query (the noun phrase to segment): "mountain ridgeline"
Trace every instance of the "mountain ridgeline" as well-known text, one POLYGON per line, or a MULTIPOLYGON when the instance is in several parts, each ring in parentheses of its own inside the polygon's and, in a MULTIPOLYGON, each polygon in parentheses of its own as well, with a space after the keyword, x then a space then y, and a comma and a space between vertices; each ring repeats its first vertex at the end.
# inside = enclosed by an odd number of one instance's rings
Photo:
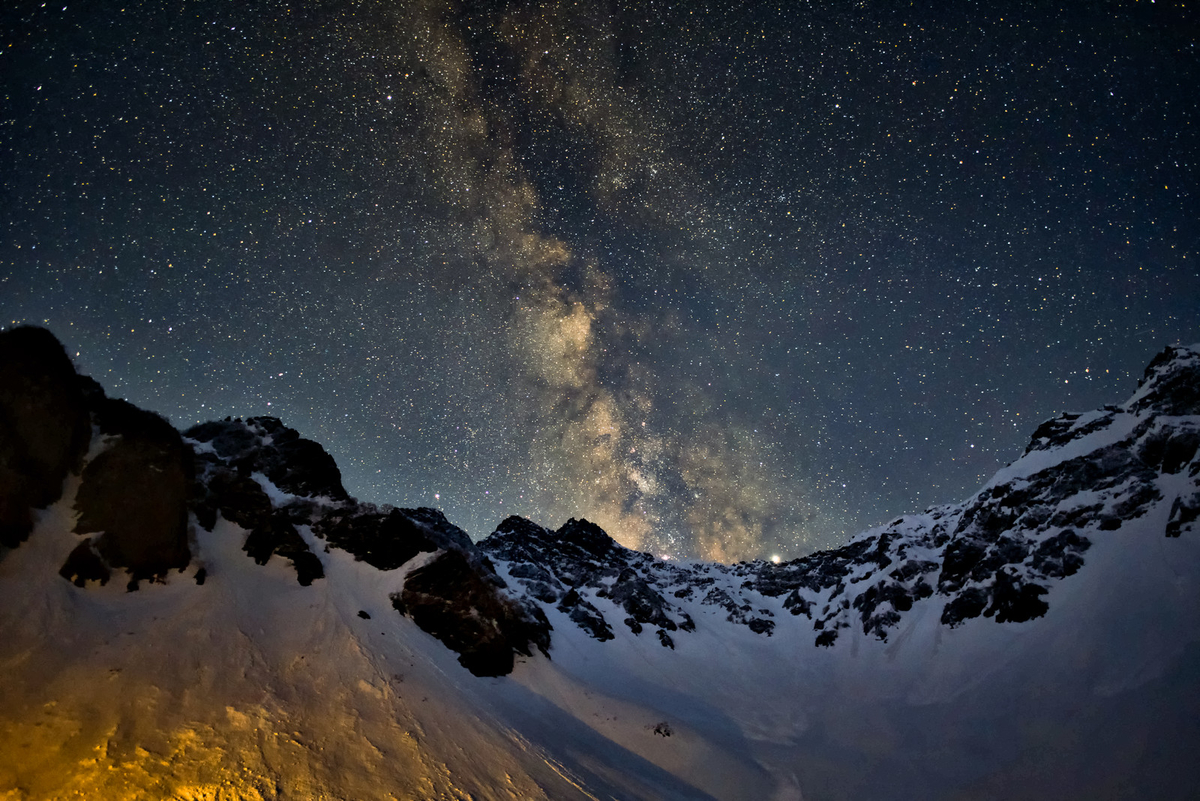
POLYGON ((0 333, 0 552, 20 547, 35 529, 37 511, 55 503, 75 479, 76 545, 62 556, 60 575, 84 592, 119 575, 130 591, 155 582, 217 579, 196 545, 196 530, 226 530, 255 563, 286 560, 301 586, 327 580, 324 555, 338 549, 380 571, 402 571, 403 587, 390 595, 392 608, 458 654, 460 663, 477 676, 506 676, 519 656, 553 655, 555 635, 547 613, 603 643, 625 637, 649 638, 668 650, 704 626, 736 625, 769 639, 786 626, 809 632, 813 648, 838 648, 840 636, 850 628, 886 642, 921 604, 935 604, 946 628, 980 617, 1006 626, 1053 614, 1055 587, 1088 566, 1089 550, 1099 537, 1119 537, 1129 520, 1161 520, 1161 537, 1195 537, 1200 508, 1200 350, 1169 346, 1150 363, 1136 393, 1123 405, 1056 417, 1037 428, 1025 453, 968 500, 904 516, 831 549, 779 564, 756 561, 729 565, 665 560, 623 547, 590 521, 571 519, 555 531, 514 516, 477 544, 435 508, 402 509, 357 502, 343 487, 336 463, 324 449, 271 416, 213 421, 179 432, 160 416, 108 396, 94 380, 77 374, 61 345, 47 330, 24 326, 0 333))

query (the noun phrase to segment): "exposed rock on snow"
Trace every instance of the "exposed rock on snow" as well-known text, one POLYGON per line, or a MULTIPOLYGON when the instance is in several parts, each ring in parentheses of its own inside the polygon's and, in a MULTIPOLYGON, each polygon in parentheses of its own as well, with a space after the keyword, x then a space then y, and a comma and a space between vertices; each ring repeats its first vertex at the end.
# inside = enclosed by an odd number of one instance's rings
MULTIPOLYGON (((79 515, 74 531, 79 534, 94 534, 89 545, 108 568, 126 568, 132 589, 141 580, 163 577, 168 571, 184 569, 192 559, 188 543, 188 503, 193 474, 192 453, 172 426, 160 416, 93 392, 90 405, 100 434, 99 451, 91 455, 83 471, 75 505, 79 515)), ((104 572, 93 562, 89 570, 68 577, 80 582, 104 572)), ((75 571, 72 558, 63 568, 63 576, 75 571)), ((100 575, 103 584, 109 576, 100 575)))
POLYGON ((192 508, 198 524, 211 532, 219 515, 249 531, 242 549, 259 564, 266 564, 275 553, 287 559, 296 571, 299 583, 306 586, 316 579, 324 577, 323 566, 299 534, 296 525, 308 522, 314 504, 298 500, 283 503, 277 508, 264 488, 249 472, 257 461, 253 446, 255 432, 250 426, 239 423, 226 423, 221 435, 239 443, 239 447, 226 449, 234 458, 223 458, 215 448, 210 450, 199 449, 195 455, 195 481, 192 493, 192 508))
MULTIPOLYGON (((306 439, 274 418, 262 417, 200 424, 185 433, 196 446, 197 472, 193 503, 198 523, 211 532, 218 514, 248 531, 243 550, 263 565, 275 554, 289 560, 302 586, 326 575, 321 563, 297 528, 308 527, 313 535, 381 571, 398 570, 422 553, 439 555, 406 575, 403 590, 392 598, 394 607, 459 655, 461 664, 477 676, 505 675, 513 670, 514 654, 531 655, 534 646, 545 652, 549 643, 549 625, 539 607, 506 597, 504 583, 467 535, 436 509, 383 509, 351 500, 341 486, 339 473, 331 457, 316 443, 306 439)), ((81 563, 87 566, 86 554, 79 554, 81 563)))
MULTIPOLYGON (((188 430, 184 441, 163 419, 106 396, 96 383, 65 374, 69 362, 47 332, 21 328, 3 336, 45 357, 31 363, 10 346, 2 369, 48 412, 20 405, 25 423, 5 440, 14 454, 9 464, 36 464, 22 489, 32 506, 53 495, 44 485, 76 459, 78 410, 90 408, 100 439, 83 471, 76 532, 97 534, 71 551, 61 573, 78 584, 107 579, 111 568, 127 568, 133 583, 188 565, 186 497, 200 526, 211 531, 219 515, 247 531, 243 550, 261 565, 277 554, 290 562, 303 586, 325 575, 301 529, 382 571, 401 569, 420 554, 440 554, 409 575, 395 605, 461 655, 464 665, 488 674, 511 671, 512 656, 550 647, 550 629, 543 610, 554 609, 598 641, 614 640, 618 623, 635 636, 650 628, 663 646, 674 647, 674 632, 693 633, 701 610, 770 638, 781 625, 809 625, 815 645, 831 646, 851 626, 885 641, 915 605, 939 596, 941 622, 952 627, 981 615, 1005 624, 1026 621, 1048 613, 1051 585, 1080 571, 1095 537, 1110 535, 1164 501, 1164 490, 1173 492, 1163 534, 1176 537, 1195 528, 1200 506, 1195 478, 1200 469, 1200 356, 1190 348, 1170 347, 1151 362, 1135 396, 1125 406, 1061 416, 1038 427, 1024 456, 968 501, 904 517, 839 547, 781 564, 754 562, 732 565, 669 562, 626 549, 589 521, 572 519, 555 531, 512 516, 477 546, 437 510, 380 508, 348 498, 336 465, 323 448, 271 416, 203 423, 188 430), (1187 475, 1191 484, 1165 487, 1159 476, 1187 475)), ((8 505, 10 539, 19 537, 21 514, 8 505)))
POLYGON ((498 577, 474 564, 460 550, 447 550, 406 575, 402 592, 392 596, 393 606, 460 656, 459 662, 476 676, 500 676, 512 673, 515 653, 531 656, 534 645, 544 654, 548 651, 550 640, 550 625, 539 608, 532 603, 520 604, 498 591, 502 585, 498 577))
POLYGON ((91 439, 91 425, 81 388, 75 370, 62 346, 50 332, 40 328, 19 327, 0 333, 0 546, 13 547, 25 540, 32 528, 31 508, 44 508, 58 499, 69 471, 78 465, 91 439))
MULTIPOLYGON (((1038 427, 1024 457, 967 502, 900 518, 845 545, 781 564, 754 562, 730 566, 676 564, 624 549, 587 521, 571 521, 555 533, 515 516, 504 521, 479 547, 500 561, 530 598, 569 612, 571 620, 597 639, 611 639, 612 623, 594 602, 605 597, 621 608, 616 613, 636 635, 648 624, 669 631, 694 628, 682 602, 692 599, 725 612, 725 619, 769 636, 776 628, 769 600, 783 596, 782 609, 812 621, 816 645, 832 646, 841 630, 854 625, 884 641, 914 605, 935 595, 944 597, 940 621, 951 627, 981 615, 999 623, 1022 622, 1047 614, 1049 586, 1079 571, 1094 537, 1111 534, 1164 500, 1159 476, 1200 473, 1200 394, 1200 356, 1193 349, 1172 347, 1155 357, 1131 403, 1088 414, 1063 415, 1038 427)), ((1172 537, 1194 527, 1200 512, 1200 491, 1194 482, 1173 499, 1164 534, 1172 537)))
POLYGON ((660 632, 692 627, 691 618, 663 596, 654 586, 653 568, 661 564, 651 556, 622 547, 597 526, 588 521, 571 519, 558 530, 552 532, 520 517, 510 515, 495 532, 479 544, 479 549, 493 558, 507 563, 508 572, 531 598, 548 605, 554 604, 594 638, 604 640, 613 639, 612 626, 595 605, 595 599, 604 598, 624 612, 622 622, 636 635, 646 626, 656 627, 660 632))
POLYGON ((282 492, 303 497, 320 497, 335 501, 347 501, 350 497, 342 485, 340 471, 333 459, 318 443, 300 437, 298 432, 283 425, 279 419, 272 417, 254 417, 244 420, 211 421, 197 425, 184 432, 184 436, 199 443, 207 444, 222 461, 241 474, 261 473, 282 492))
POLYGON ((49 332, 27 329, 0 333, 0 604, 1 740, 0 797, 387 797, 698 798, 895 797, 1190 797, 1199 778, 1188 757, 1200 743, 1195 678, 1200 661, 1200 350, 1175 346, 1156 357, 1129 403, 1055 418, 1039 427, 1025 452, 970 499, 896 519, 835 548, 780 564, 676 562, 623 548, 592 522, 572 519, 555 531, 513 516, 477 545, 437 509, 379 507, 349 498, 330 455, 275 418, 230 419, 194 427, 182 438, 161 417, 107 397, 97 383, 78 376, 49 332), (134 596, 104 585, 117 570, 155 584, 134 596), (192 563, 193 578, 173 576, 192 563))

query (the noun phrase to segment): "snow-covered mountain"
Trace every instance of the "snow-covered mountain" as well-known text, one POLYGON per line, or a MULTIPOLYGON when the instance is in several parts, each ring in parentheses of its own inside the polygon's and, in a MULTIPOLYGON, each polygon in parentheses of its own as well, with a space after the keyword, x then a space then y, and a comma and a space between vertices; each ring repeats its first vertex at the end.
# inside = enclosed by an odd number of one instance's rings
POLYGON ((99 798, 647 798, 794 799, 961 798, 1191 798, 1200 777, 1200 347, 1170 347, 1153 359, 1137 392, 1124 405, 1049 420, 1036 431, 1026 452, 967 501, 896 519, 835 549, 780 564, 676 562, 625 549, 590 522, 572 519, 555 531, 513 516, 477 544, 436 510, 378 507, 351 499, 329 454, 273 417, 209 422, 181 432, 78 375, 52 334, 23 327, 0 333, 0 786, 0 799, 99 798))

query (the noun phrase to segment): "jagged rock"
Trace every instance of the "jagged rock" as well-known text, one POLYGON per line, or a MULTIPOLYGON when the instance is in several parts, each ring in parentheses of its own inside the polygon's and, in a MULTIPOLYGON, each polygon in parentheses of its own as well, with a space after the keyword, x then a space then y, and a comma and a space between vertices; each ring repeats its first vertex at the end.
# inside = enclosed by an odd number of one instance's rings
POLYGON ((560 542, 577 548, 581 551, 601 560, 620 547, 612 538, 598 526, 586 520, 570 518, 556 533, 560 542))
MULTIPOLYGON (((435 555, 407 575, 392 604, 459 654, 461 663, 478 676, 511 672, 515 655, 549 650, 551 628, 541 606, 552 606, 599 642, 631 636, 614 629, 601 610, 613 610, 635 636, 649 626, 667 649, 697 626, 687 610, 709 612, 764 636, 811 621, 817 647, 834 647, 843 629, 857 628, 883 641, 913 608, 937 592, 946 598, 940 622, 953 628, 975 617, 1015 625, 1047 614, 1056 584, 1080 571, 1093 541, 1140 519, 1139 527, 1165 519, 1166 537, 1191 534, 1200 515, 1200 425, 1195 416, 1200 352, 1175 347, 1152 363, 1138 392, 1128 404, 1091 413, 1062 415, 1040 426, 1027 450, 1030 460, 1017 463, 966 502, 898 518, 839 547, 776 565, 757 561, 726 565, 664 561, 623 547, 590 521, 571 519, 556 531, 510 516, 478 546, 434 508, 396 509, 355 502, 344 493, 336 466, 326 452, 274 418, 229 419, 188 429, 195 453, 163 419, 107 397, 97 383, 82 377, 70 382, 108 446, 85 467, 78 499, 80 533, 93 533, 70 552, 60 574, 77 585, 108 581, 114 568, 129 568, 131 585, 187 563, 186 518, 177 513, 188 500, 199 524, 211 532, 219 514, 247 530, 244 550, 260 564, 277 555, 290 559, 303 585, 323 576, 323 566, 306 542, 306 526, 330 548, 342 549, 380 570, 400 569, 422 552, 435 555)), ((0 406, 0 475, 15 474, 27 447, 0 406)), ((30 516, 26 497, 12 527, 0 533, 13 541, 30 516)), ((59 457, 86 447, 69 438, 57 437, 59 457)), ((61 353, 58 384, 75 375, 61 353)), ((0 520, 14 507, 0 507, 0 520)))
POLYGON ((315 578, 324 578, 324 569, 318 557, 311 550, 288 518, 287 510, 277 510, 250 531, 242 549, 259 564, 266 564, 274 553, 288 559, 296 571, 298 582, 303 586, 309 586, 315 578))
POLYGON ((68 473, 77 467, 91 440, 91 425, 83 392, 74 368, 64 349, 52 333, 42 328, 21 326, 0 333, 0 546, 15 547, 27 538, 32 528, 31 508, 44 508, 59 498, 68 473))
POLYGON ((919 576, 923 576, 936 571, 938 567, 938 563, 928 560, 913 560, 903 563, 888 574, 899 582, 906 583, 919 576))
POLYGON ((354 504, 330 510, 314 526, 314 533, 328 541, 330 545, 347 551, 360 560, 382 570, 398 569, 419 553, 436 551, 440 547, 432 529, 419 523, 407 510, 395 509, 380 511, 373 506, 354 504))
POLYGON ((853 608, 860 611, 862 626, 864 634, 873 634, 881 640, 887 640, 887 629, 899 622, 901 613, 911 609, 915 600, 932 595, 932 588, 923 581, 918 582, 912 589, 896 581, 885 580, 872 585, 854 599, 852 603, 853 608), (887 605, 883 610, 879 610, 880 605, 887 605))
POLYGON ((1200 493, 1194 493, 1188 497, 1178 496, 1173 502, 1165 532, 1167 537, 1179 537, 1184 530, 1190 530, 1194 528, 1193 524, 1200 516, 1200 493))
POLYGON ((297 503, 275 509, 270 498, 259 483, 252 477, 235 471, 213 453, 201 453, 196 456, 196 471, 191 508, 201 526, 210 532, 215 525, 218 512, 226 519, 249 531, 242 549, 259 564, 266 564, 272 555, 277 554, 289 560, 301 585, 308 586, 316 579, 324 577, 324 567, 296 529, 296 521, 308 522, 313 509, 297 503))
POLYGON ((886 555, 887 543, 875 535, 859 539, 839 548, 818 552, 781 565, 763 569, 755 585, 762 594, 773 596, 781 595, 798 586, 818 592, 837 586, 860 564, 868 562, 884 567, 892 562, 886 555))
POLYGON ((1137 456, 1149 467, 1168 474, 1177 474, 1193 463, 1200 447, 1200 429, 1186 425, 1155 425, 1138 441, 1137 456))
POLYGON ((198 454, 196 476, 191 507, 197 518, 197 522, 206 530, 212 530, 216 522, 218 512, 228 520, 248 530, 264 524, 274 511, 271 500, 258 482, 248 476, 240 474, 218 462, 211 454, 198 454))
POLYGON ((102 586, 106 584, 111 577, 111 571, 96 549, 92 539, 88 538, 81 542, 72 550, 63 566, 59 569, 59 575, 73 583, 78 587, 85 587, 88 581, 98 581, 102 586))
POLYGON ((947 546, 943 557, 942 570, 939 579, 939 587, 944 592, 951 592, 960 588, 969 574, 980 561, 986 551, 986 545, 971 539, 964 538, 950 542, 947 546))
POLYGON ((349 501, 349 496, 341 482, 341 474, 333 458, 316 442, 301 438, 298 432, 285 426, 278 418, 262 416, 239 420, 212 421, 189 428, 183 435, 189 439, 209 445, 222 460, 244 476, 260 471, 280 490, 298 496, 327 498, 333 501, 349 501))
MULTIPOLYGON (((619 578, 628 565, 631 553, 617 544, 601 529, 588 521, 571 519, 557 531, 550 531, 518 516, 511 516, 503 521, 494 533, 479 544, 480 550, 494 558, 505 560, 509 565, 509 574, 532 597, 546 604, 556 603, 578 625, 593 637, 602 641, 614 638, 612 628, 601 612, 578 591, 585 588, 594 589, 596 597, 610 597, 609 579, 619 578)), ((636 609, 641 599, 640 587, 631 586, 621 590, 614 602, 621 606, 627 601, 636 609)), ((632 608, 626 608, 629 614, 636 615, 632 608)), ((655 601, 646 599, 652 607, 655 601)))
POLYGON ((952 627, 956 626, 969 619, 979 617, 987 606, 988 596, 984 590, 978 587, 969 587, 960 592, 947 603, 943 610, 941 617, 941 622, 952 627))
POLYGON ((79 516, 75 529, 78 534, 98 533, 93 546, 110 568, 127 568, 134 586, 140 580, 161 577, 171 570, 183 570, 191 559, 188 541, 188 502, 193 476, 193 453, 166 419, 120 400, 104 399, 97 416, 103 421, 102 430, 116 439, 85 466, 75 503, 79 516))
POLYGON ((545 654, 550 646, 550 625, 539 608, 533 605, 523 606, 507 596, 458 550, 447 550, 406 576, 402 591, 392 598, 395 608, 412 619, 419 627, 459 654, 459 662, 476 676, 505 676, 514 668, 514 653, 530 656, 535 646, 545 654))
POLYGON ((991 592, 991 604, 983 611, 985 616, 995 615, 997 623, 1012 622, 1022 622, 1043 616, 1048 609, 1048 604, 1040 598, 1047 593, 1045 588, 1031 582, 1023 581, 1019 575, 1008 570, 1001 570, 996 573, 991 592))
POLYGON ((1045 422, 1035 431, 1025 453, 1060 447, 1072 440, 1103 430, 1112 424, 1115 419, 1114 410, 1107 410, 1107 413, 1098 413, 1090 417, 1076 413, 1066 413, 1045 422))
POLYGON ((1200 414, 1200 354, 1188 348, 1169 345, 1152 359, 1139 383, 1140 390, 1126 408, 1131 412, 1141 412, 1152 409, 1162 414, 1176 416, 1200 414))
POLYGON ((603 616, 595 606, 582 597, 576 589, 572 588, 563 597, 558 606, 559 611, 567 613, 570 619, 587 632, 595 639, 602 641, 612 640, 615 636, 603 616))
POLYGON ((667 614, 668 602, 631 568, 625 568, 618 577, 609 592, 610 599, 624 609, 630 616, 640 624, 653 625, 672 631, 676 630, 677 625, 667 614))
MULTIPOLYGON (((855 624, 883 641, 915 605, 938 592, 946 597, 941 622, 952 627, 979 616, 1009 625, 1033 619, 1047 612, 1052 584, 1080 571, 1093 538, 1121 528, 1163 502, 1158 475, 1200 475, 1200 428, 1193 419, 1174 416, 1195 413, 1193 385, 1200 377, 1200 355, 1189 349, 1175 349, 1148 370, 1146 382, 1130 404, 1085 414, 1062 415, 1040 426, 1027 450, 1043 468, 998 480, 961 505, 930 509, 923 515, 902 517, 843 546, 776 565, 753 561, 730 566, 676 566, 621 548, 594 526, 575 520, 556 533, 511 517, 481 547, 499 559, 529 597, 570 610, 579 603, 561 603, 565 593, 587 590, 620 606, 631 631, 685 615, 682 604, 721 608, 727 620, 767 634, 777 626, 762 601, 782 597, 782 608, 811 620, 820 646, 832 646, 841 630, 855 624), (1070 458, 1054 459, 1056 450, 1072 447, 1070 458)), ((1172 537, 1193 530, 1200 513, 1200 490, 1176 493, 1164 532, 1172 537)), ((592 625, 591 619, 578 614, 580 625, 592 625)))
POLYGON ((783 606, 790 611, 792 615, 804 615, 810 619, 812 618, 812 613, 813 603, 800 594, 799 589, 793 589, 792 591, 784 601, 783 606))

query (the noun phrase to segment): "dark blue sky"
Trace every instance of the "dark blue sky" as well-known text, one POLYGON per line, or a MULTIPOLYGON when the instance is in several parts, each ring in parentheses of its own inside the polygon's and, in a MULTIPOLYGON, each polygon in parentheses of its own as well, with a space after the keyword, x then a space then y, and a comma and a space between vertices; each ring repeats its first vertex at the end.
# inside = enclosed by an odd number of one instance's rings
POLYGON ((436 506, 478 538, 511 512, 554 527, 570 516, 590 517, 631 547, 723 559, 801 554, 908 511, 962 498, 1020 451, 1042 418, 1125 399, 1147 361, 1167 342, 1200 340, 1196 90, 1200 83, 1197 12, 1179 3, 970 4, 948 13, 897 3, 425 3, 18 3, 2 12, 0 324, 45 323, 111 392, 169 416, 178 426, 225 415, 274 414, 333 452, 354 495, 382 503, 436 506))

